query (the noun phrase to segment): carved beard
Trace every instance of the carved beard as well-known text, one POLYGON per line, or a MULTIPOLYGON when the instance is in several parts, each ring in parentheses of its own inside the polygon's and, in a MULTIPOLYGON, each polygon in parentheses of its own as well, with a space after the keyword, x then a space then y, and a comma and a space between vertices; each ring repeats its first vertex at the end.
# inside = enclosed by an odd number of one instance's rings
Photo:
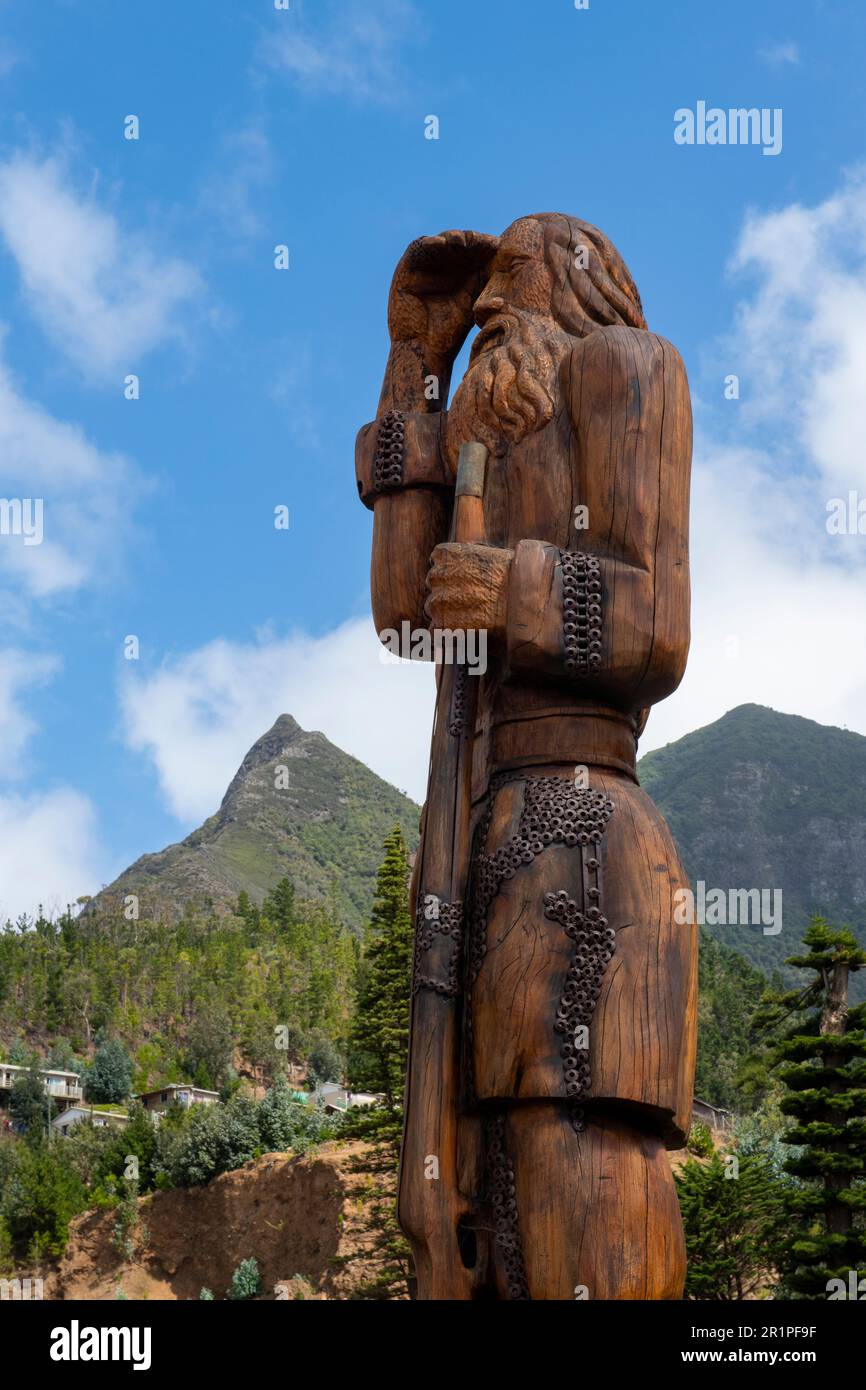
POLYGON ((572 345, 572 339, 550 319, 511 308, 491 318, 478 335, 468 369, 454 395, 448 414, 447 453, 455 465, 460 444, 472 440, 484 443, 494 455, 502 455, 510 444, 515 444, 550 421, 555 411, 557 374, 562 358, 572 345))

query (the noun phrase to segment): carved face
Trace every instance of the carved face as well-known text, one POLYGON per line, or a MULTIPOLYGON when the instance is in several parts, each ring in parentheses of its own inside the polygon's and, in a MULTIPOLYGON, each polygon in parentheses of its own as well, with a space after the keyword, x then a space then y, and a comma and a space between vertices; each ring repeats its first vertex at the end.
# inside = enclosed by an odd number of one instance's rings
POLYGON ((646 329, 639 293, 619 253, 599 229, 575 218, 549 212, 519 219, 501 237, 486 286, 473 307, 479 330, 466 372, 450 406, 445 448, 453 466, 462 441, 480 440, 496 455, 549 422, 555 412, 561 359, 578 340, 601 327, 619 325, 646 329))
POLYGON ((481 441, 496 455, 549 422, 555 411, 558 369, 563 357, 575 340, 559 326, 553 314, 554 282, 545 257, 544 229, 539 221, 528 217, 513 224, 501 237, 487 284, 474 305, 474 317, 480 329, 472 347, 467 371, 456 391, 449 410, 446 450, 454 462, 461 443, 471 439, 481 441))

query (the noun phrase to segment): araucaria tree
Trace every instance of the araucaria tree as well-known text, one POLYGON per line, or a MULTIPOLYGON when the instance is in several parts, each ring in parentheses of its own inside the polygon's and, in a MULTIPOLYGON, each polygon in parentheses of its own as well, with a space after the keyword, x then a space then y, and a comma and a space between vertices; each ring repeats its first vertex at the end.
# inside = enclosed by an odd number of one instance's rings
POLYGON ((350 1078, 353 1086, 382 1094, 390 1110, 397 1110, 402 1102, 407 1057, 412 949, 412 926, 409 907, 407 848, 399 825, 389 834, 384 845, 385 855, 378 876, 376 894, 360 966, 356 1014, 350 1042, 350 1078))
POLYGON ((788 1208, 798 1219, 800 1233, 788 1241, 781 1265, 786 1293, 799 1298, 846 1297, 866 1271, 866 1083, 866 1005, 848 1007, 850 974, 866 966, 866 955, 849 930, 834 930, 822 917, 814 917, 805 935, 806 953, 790 958, 787 963, 812 972, 813 978, 804 986, 774 1000, 769 1012, 789 1023, 777 1050, 778 1074, 788 1091, 780 1106, 796 1123, 784 1136, 785 1143, 800 1146, 800 1152, 784 1164, 802 1183, 785 1194, 788 1208))

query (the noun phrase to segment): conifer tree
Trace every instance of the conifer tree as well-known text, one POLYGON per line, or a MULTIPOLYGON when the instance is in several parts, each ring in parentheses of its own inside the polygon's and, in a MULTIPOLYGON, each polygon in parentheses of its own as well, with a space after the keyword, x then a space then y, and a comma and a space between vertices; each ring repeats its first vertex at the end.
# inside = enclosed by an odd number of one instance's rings
POLYGON ((813 973, 813 978, 804 986, 771 1000, 764 1014, 769 1022, 788 1021, 776 1051, 778 1073, 787 1090, 780 1109, 796 1121, 783 1137, 786 1144, 799 1146, 799 1152, 787 1160, 785 1169, 802 1181, 786 1193, 787 1210, 798 1220, 799 1232, 788 1241, 781 1263, 786 1292, 795 1297, 828 1299, 835 1279, 847 1288, 866 1274, 866 1085, 866 1005, 850 1008, 848 1000, 850 974, 866 966, 866 955, 850 931, 833 929, 822 917, 814 917, 805 935, 806 953, 790 958, 787 963, 813 973))
POLYGON ((365 949, 360 966, 356 1013, 350 1044, 350 1075, 353 1086, 383 1094, 388 1108, 395 1112, 401 1105, 407 1064, 413 933, 409 907, 407 851, 401 828, 397 825, 384 842, 385 855, 378 875, 376 893, 370 922, 365 935, 365 949))
POLYGON ((783 1194, 763 1156, 757 1155, 721 1157, 715 1150, 708 1161, 688 1160, 675 1175, 686 1240, 687 1256, 686 1299, 736 1301, 754 1297, 774 1266, 784 1221, 783 1194))
POLYGON ((288 931, 296 922, 296 914, 295 891, 293 883, 289 878, 284 876, 275 886, 265 899, 263 910, 277 930, 288 931))

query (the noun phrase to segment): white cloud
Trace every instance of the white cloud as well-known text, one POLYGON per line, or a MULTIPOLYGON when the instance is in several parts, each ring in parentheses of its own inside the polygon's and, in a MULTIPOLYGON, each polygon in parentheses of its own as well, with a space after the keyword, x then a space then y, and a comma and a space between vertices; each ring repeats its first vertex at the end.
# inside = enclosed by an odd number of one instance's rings
POLYGON ((261 230, 261 219, 254 205, 254 197, 270 182, 273 172, 273 154, 267 135, 261 126, 250 124, 230 134, 222 143, 217 167, 206 179, 202 187, 201 202, 204 212, 211 217, 216 217, 232 238, 253 238, 261 230))
POLYGON ((4 498, 42 500, 42 543, 26 545, 24 535, 0 534, 0 580, 30 599, 46 599, 106 576, 129 529, 131 509, 144 485, 124 456, 100 451, 77 426, 58 420, 21 393, 0 354, 0 449, 4 498))
MULTIPOLYGON (((654 708, 640 747, 642 753, 672 741, 694 729, 710 723, 741 703, 754 703, 866 733, 866 575, 825 558, 822 543, 810 547, 796 481, 771 477, 770 460, 752 457, 747 450, 727 449, 698 439, 693 492, 692 551, 693 600, 691 652, 684 682, 674 696, 654 708)), ((818 513, 810 527, 824 526, 818 513)))
POLYGON ((811 208, 796 204, 775 212, 747 216, 731 270, 752 276, 755 286, 737 305, 734 331, 719 347, 715 379, 733 371, 741 377, 742 400, 698 410, 692 518, 693 642, 686 678, 677 694, 653 711, 642 746, 645 751, 711 721, 739 703, 754 702, 866 733, 866 535, 830 536, 826 528, 828 503, 853 491, 866 502, 866 181, 854 175, 832 196, 811 208))
POLYGON ((317 22, 315 26, 306 22, 301 8, 292 16, 280 16, 261 46, 260 53, 266 65, 293 78, 305 91, 347 95, 354 99, 386 103, 399 95, 406 83, 400 55, 403 45, 419 32, 420 16, 409 0, 381 0, 374 15, 365 0, 350 0, 337 6, 317 7, 317 22))
POLYGON ((161 257, 140 232, 121 228, 113 214, 100 207, 93 196, 77 194, 58 159, 39 160, 20 153, 0 165, 0 233, 16 262, 26 300, 45 332, 60 351, 87 376, 99 380, 117 380, 139 368, 143 356, 163 342, 181 336, 181 313, 201 289, 197 268, 177 257, 161 257))
POLYGON ((739 305, 732 349, 744 382, 743 424, 748 429, 764 426, 775 430, 777 456, 799 462, 830 492, 859 486, 866 492, 866 392, 862 386, 866 377, 866 179, 862 172, 850 178, 841 191, 814 207, 794 204, 775 213, 748 216, 732 264, 732 270, 758 276, 757 292, 739 305))
POLYGON ((128 745, 152 758, 169 808, 183 822, 197 822, 214 812, 247 750, 283 712, 292 714, 304 729, 322 731, 332 742, 420 801, 425 792, 434 699, 432 667, 418 663, 384 664, 371 620, 352 620, 320 639, 298 635, 246 645, 218 640, 164 664, 153 676, 127 676, 120 691, 128 745))
POLYGON ((22 707, 21 698, 25 692, 44 683, 57 671, 59 663, 56 658, 45 655, 37 655, 13 648, 0 651, 0 781, 22 775, 22 755, 27 743, 36 729, 36 724, 27 710, 22 707))
POLYGON ((55 915, 82 894, 95 892, 111 876, 97 842, 95 810, 86 796, 69 787, 28 796, 0 796, 0 923, 15 919, 21 913, 34 914, 40 903, 48 915, 55 915))
POLYGON ((797 66, 801 63, 800 53, 798 44, 792 40, 787 40, 769 43, 759 50, 759 57, 771 67, 779 67, 788 65, 797 66))

